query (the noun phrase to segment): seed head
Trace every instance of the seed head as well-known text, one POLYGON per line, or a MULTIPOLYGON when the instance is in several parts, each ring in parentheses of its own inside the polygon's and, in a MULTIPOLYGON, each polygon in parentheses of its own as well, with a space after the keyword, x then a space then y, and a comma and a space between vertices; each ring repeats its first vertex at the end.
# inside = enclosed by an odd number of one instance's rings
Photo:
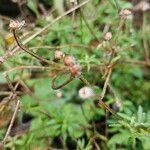
POLYGON ((25 25, 25 21, 24 20, 21 22, 20 22, 17 20, 11 20, 9 24, 9 26, 10 30, 14 30, 19 29, 23 26, 25 25))
POLYGON ((92 88, 85 86, 86 87, 82 87, 79 91, 79 94, 80 98, 85 99, 89 98, 93 96, 94 96, 94 92, 92 88))
POLYGON ((111 40, 112 36, 112 33, 111 32, 107 32, 104 36, 104 39, 107 41, 111 40))
POLYGON ((127 19, 128 16, 131 15, 131 11, 127 9, 122 9, 119 13, 120 18, 123 19, 127 19))
POLYGON ((56 60, 60 60, 66 55, 61 51, 57 51, 59 50, 55 51, 55 52, 54 56, 56 60))

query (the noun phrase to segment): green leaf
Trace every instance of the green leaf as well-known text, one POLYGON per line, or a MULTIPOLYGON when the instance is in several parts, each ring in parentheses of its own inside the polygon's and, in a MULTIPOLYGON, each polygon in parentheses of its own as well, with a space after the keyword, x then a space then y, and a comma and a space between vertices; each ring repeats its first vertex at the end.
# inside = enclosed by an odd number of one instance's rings
POLYGON ((139 123, 143 123, 145 119, 145 113, 143 113, 143 108, 140 106, 139 106, 137 114, 137 119, 139 123))
POLYGON ((27 0, 27 5, 36 15, 38 18, 39 14, 37 5, 36 0, 27 0))
POLYGON ((109 141, 108 144, 110 147, 115 144, 116 146, 116 144, 120 144, 127 145, 128 144, 128 140, 131 136, 130 132, 129 132, 125 130, 120 133, 113 135, 109 141))
POLYGON ((74 138, 79 138, 84 134, 84 130, 77 124, 73 124, 69 126, 68 129, 70 136, 74 138))

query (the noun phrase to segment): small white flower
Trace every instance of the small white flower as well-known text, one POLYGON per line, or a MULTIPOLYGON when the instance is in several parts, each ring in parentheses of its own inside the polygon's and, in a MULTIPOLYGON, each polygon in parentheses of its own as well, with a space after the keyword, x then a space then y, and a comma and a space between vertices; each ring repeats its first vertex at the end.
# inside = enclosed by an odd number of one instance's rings
POLYGON ((85 99, 89 98, 93 96, 94 96, 94 92, 92 88, 86 86, 84 87, 79 90, 79 94, 80 98, 85 99))

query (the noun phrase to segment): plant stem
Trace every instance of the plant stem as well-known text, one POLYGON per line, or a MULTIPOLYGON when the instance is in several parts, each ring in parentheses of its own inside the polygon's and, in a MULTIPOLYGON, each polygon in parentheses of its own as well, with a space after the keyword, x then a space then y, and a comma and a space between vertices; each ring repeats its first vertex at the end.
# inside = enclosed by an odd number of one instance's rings
POLYGON ((71 74, 70 77, 67 81, 66 81, 63 83, 59 85, 55 85, 57 84, 55 83, 57 78, 59 74, 57 74, 52 80, 52 88, 55 90, 59 89, 65 86, 69 83, 74 79, 72 76, 71 74))
POLYGON ((42 62, 46 63, 47 64, 52 65, 55 63, 51 61, 49 61, 47 60, 42 57, 39 56, 33 52, 24 47, 22 43, 20 42, 16 32, 16 30, 12 30, 13 34, 17 44, 21 49, 29 54, 42 62))

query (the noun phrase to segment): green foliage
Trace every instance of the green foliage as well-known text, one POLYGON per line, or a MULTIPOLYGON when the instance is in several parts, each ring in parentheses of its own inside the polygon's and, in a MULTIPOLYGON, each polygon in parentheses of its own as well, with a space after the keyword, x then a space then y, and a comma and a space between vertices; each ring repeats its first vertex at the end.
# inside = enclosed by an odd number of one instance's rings
POLYGON ((37 0, 28 0, 27 2, 27 6, 34 12, 37 17, 39 16, 38 7, 36 1, 37 0))
POLYGON ((140 149, 138 144, 141 143, 140 147, 143 149, 147 149, 148 150, 150 141, 149 138, 150 140, 150 125, 149 121, 146 117, 141 106, 139 106, 137 113, 137 115, 130 116, 130 117, 125 114, 121 113, 119 113, 120 117, 121 115, 123 119, 124 117, 124 120, 114 124, 110 124, 111 128, 110 130, 113 134, 114 132, 117 133, 113 135, 109 141, 108 145, 113 149, 116 149, 116 146, 119 145, 123 145, 129 148, 126 149, 130 149, 131 147, 134 149, 140 149))

